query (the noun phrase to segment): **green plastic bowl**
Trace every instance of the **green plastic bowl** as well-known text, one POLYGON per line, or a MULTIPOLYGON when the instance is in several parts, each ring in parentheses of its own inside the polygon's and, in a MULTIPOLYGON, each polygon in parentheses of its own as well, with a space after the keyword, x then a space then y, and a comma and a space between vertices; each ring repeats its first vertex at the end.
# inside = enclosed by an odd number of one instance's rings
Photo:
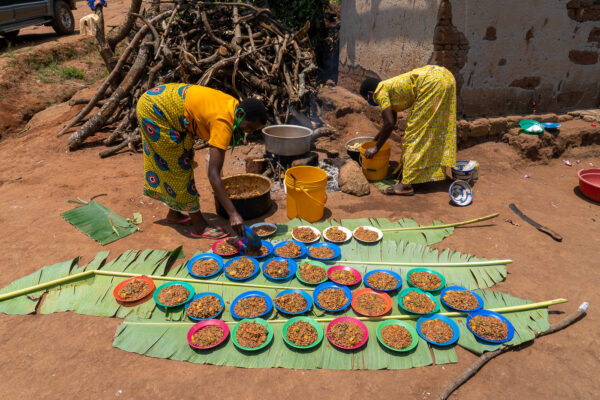
POLYGON ((297 261, 298 268, 296 271, 296 276, 299 281, 307 285, 312 285, 310 286, 318 285, 328 280, 327 273, 327 271, 329 267, 325 264, 321 262, 312 260, 305 260, 303 261, 297 261), (312 265, 323 268, 325 269, 326 275, 324 279, 318 282, 314 283, 303 280, 300 276, 300 265, 305 263, 305 262, 312 265))
POLYGON ((273 339, 273 330, 270 324, 266 320, 259 318, 252 319, 246 319, 242 320, 236 324, 233 328, 231 332, 231 338, 235 346, 242 350, 247 351, 256 351, 261 349, 267 346, 273 339), (238 329, 240 325, 244 323, 249 323, 253 322, 258 323, 266 327, 268 331, 267 339, 263 344, 257 347, 253 348, 246 347, 241 345, 237 340, 236 334, 238 329))
POLYGON ((404 321, 392 319, 390 320, 386 320, 382 322, 377 326, 376 333, 377 338, 382 346, 392 351, 399 352, 405 352, 410 351, 416 347, 418 343, 419 339, 418 333, 414 327, 408 323, 404 321), (400 349, 393 348, 385 343, 381 336, 381 331, 385 326, 397 325, 406 328, 410 334, 412 339, 412 343, 408 347, 400 349))
POLYGON ((323 330, 320 324, 310 317, 299 316, 290 319, 283 325, 282 332, 282 337, 286 344, 294 348, 299 349, 308 349, 317 346, 322 341, 324 334, 323 330), (307 322, 313 326, 316 330, 318 336, 316 341, 309 345, 305 346, 299 346, 294 344, 287 339, 287 331, 289 327, 294 323, 300 321, 307 322))
POLYGON ((187 303, 194 297, 195 291, 192 285, 186 282, 180 281, 171 281, 173 282, 168 282, 160 286, 154 291, 153 298, 156 304, 164 308, 173 308, 181 306, 187 303), (183 302, 173 305, 164 305, 158 301, 158 295, 163 288, 174 285, 180 285, 189 291, 189 295, 187 299, 183 302))
POLYGON ((426 292, 435 293, 440 292, 446 285, 446 281, 444 276, 440 273, 436 271, 430 269, 424 268, 416 268, 409 270, 407 273, 407 282, 410 287, 414 287, 426 292), (412 283, 410 279, 410 274, 414 273, 417 272, 426 272, 437 275, 440 279, 441 280, 441 284, 439 288, 432 290, 427 290, 420 288, 419 288, 412 283))
POLYGON ((409 287, 402 290, 397 297, 397 301, 400 308, 407 312, 411 314, 424 315, 431 314, 439 312, 440 308, 440 302, 430 293, 422 290, 418 288, 409 287), (403 304, 403 300, 406 295, 411 292, 417 292, 425 295, 435 303, 436 307, 434 310, 428 313, 419 313, 411 311, 405 308, 403 304))

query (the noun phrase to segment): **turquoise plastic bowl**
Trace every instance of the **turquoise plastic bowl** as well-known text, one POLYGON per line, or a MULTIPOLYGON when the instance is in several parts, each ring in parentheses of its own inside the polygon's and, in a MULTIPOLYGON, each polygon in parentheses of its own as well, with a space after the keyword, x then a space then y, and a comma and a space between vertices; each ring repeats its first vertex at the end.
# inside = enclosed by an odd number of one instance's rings
POLYGON ((414 287, 424 291, 427 292, 435 293, 439 292, 444 288, 446 284, 446 280, 444 276, 440 273, 436 271, 430 269, 424 268, 413 268, 407 272, 407 282, 410 287, 414 287), (425 272, 436 275, 440 278, 441 282, 440 286, 437 288, 433 290, 427 290, 420 288, 416 287, 412 282, 409 275, 416 272, 425 272))
POLYGON ((167 308, 172 308, 180 306, 185 304, 189 302, 194 296, 195 291, 192 285, 186 282, 178 281, 169 282, 164 284, 160 286, 154 291, 153 298, 156 304, 162 307, 167 308), (173 305, 167 305, 163 304, 158 301, 158 295, 161 290, 169 286, 173 286, 174 285, 181 285, 185 287, 189 291, 189 295, 187 299, 183 302, 173 305))
POLYGON ((417 288, 406 288, 401 290, 397 298, 397 301, 400 308, 407 312, 412 314, 425 315, 439 312, 440 308, 440 303, 434 296, 427 292, 421 290, 417 288), (436 307, 434 310, 428 313, 419 313, 406 309, 403 304, 403 300, 406 295, 411 292, 415 292, 419 293, 424 294, 435 303, 436 307))

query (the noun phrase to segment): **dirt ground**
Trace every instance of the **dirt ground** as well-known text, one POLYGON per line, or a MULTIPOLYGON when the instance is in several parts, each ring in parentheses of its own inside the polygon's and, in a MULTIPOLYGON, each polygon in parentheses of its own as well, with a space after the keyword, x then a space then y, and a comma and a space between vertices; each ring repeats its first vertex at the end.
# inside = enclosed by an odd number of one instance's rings
MULTIPOLYGON (((481 256, 513 259, 507 279, 493 288, 523 298, 540 301, 563 297, 570 302, 551 308, 550 320, 555 323, 587 300, 592 304, 587 318, 564 331, 536 340, 535 344, 494 359, 454 395, 458 399, 500 398, 531 399, 592 399, 600 397, 597 381, 600 357, 598 331, 598 250, 600 243, 600 206, 582 197, 577 190, 577 169, 600 165, 600 147, 589 147, 573 150, 561 157, 573 161, 571 168, 558 159, 541 166, 521 159, 506 143, 485 143, 459 152, 459 158, 480 161, 480 179, 474 187, 474 204, 463 208, 449 205, 448 182, 418 187, 415 197, 384 197, 373 186, 371 196, 360 198, 341 193, 330 193, 327 214, 335 218, 384 217, 396 219, 408 216, 425 225, 436 219, 451 223, 498 212, 501 216, 480 226, 456 229, 454 234, 436 246, 481 256), (565 238, 560 244, 523 222, 507 208, 514 201, 528 216, 560 233, 565 238)), ((475 360, 476 356, 457 346, 459 363, 397 371, 302 371, 279 369, 244 369, 193 364, 146 357, 110 347, 119 320, 61 313, 49 315, 12 316, 0 315, 0 399, 57 398, 182 398, 203 397, 263 399, 288 398, 332 398, 399 397, 421 399, 435 398, 451 381, 475 360)), ((0 158, 6 161, 0 172, 0 222, 3 232, 0 242, 0 288, 36 269, 80 255, 85 264, 100 250, 111 249, 111 258, 128 249, 172 249, 182 244, 187 255, 210 248, 211 241, 190 238, 188 228, 164 225, 167 208, 142 196, 143 170, 141 154, 124 153, 102 160, 98 156, 101 140, 108 134, 100 134, 80 151, 66 152, 66 137, 56 138, 55 133, 78 110, 63 103, 44 110, 30 121, 30 130, 0 142, 0 158), (104 247, 85 237, 58 215, 72 207, 68 199, 88 199, 100 193, 108 195, 97 200, 127 218, 139 210, 144 218, 141 231, 104 247)), ((346 118, 342 137, 374 133, 375 128, 355 116, 346 118)), ((206 149, 197 153, 196 183, 200 193, 211 193, 204 165, 206 149)), ((227 155, 225 175, 243 170, 244 148, 227 155)), ((275 192, 276 208, 265 219, 272 222, 287 222, 284 196, 275 192)), ((211 220, 226 223, 216 217, 212 196, 203 195, 202 207, 211 220)), ((90 95, 91 89, 77 96, 90 95)))

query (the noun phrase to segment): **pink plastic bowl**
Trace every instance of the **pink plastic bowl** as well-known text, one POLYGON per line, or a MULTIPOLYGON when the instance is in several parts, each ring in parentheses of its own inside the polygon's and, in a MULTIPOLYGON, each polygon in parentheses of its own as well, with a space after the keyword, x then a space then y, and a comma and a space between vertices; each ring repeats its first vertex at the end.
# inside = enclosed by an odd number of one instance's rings
POLYGON ((187 336, 187 340, 190 346, 194 348, 203 350, 208 349, 215 347, 219 345, 226 340, 229 334, 229 329, 228 325, 224 322, 220 320, 214 319, 210 319, 212 320, 207 320, 199 322, 193 325, 188 332, 187 336), (223 338, 219 342, 212 346, 205 347, 201 347, 197 346, 192 343, 192 336, 199 330, 203 328, 212 325, 216 325, 222 328, 224 332, 223 338))
POLYGON ((234 238, 225 238, 216 241, 212 244, 211 248, 212 252, 220 256, 225 257, 231 257, 236 255, 240 253, 241 249, 243 248, 243 244, 241 241, 233 239, 234 238), (219 243, 223 242, 226 241, 230 242, 232 245, 236 245, 238 249, 235 253, 227 254, 221 254, 217 252, 216 247, 219 243))
POLYGON ((330 322, 327 327, 326 332, 328 340, 335 346, 339 348, 350 350, 356 349, 361 347, 367 342, 368 338, 368 330, 366 326, 359 320, 355 318, 343 316, 344 317, 339 317, 330 322), (341 322, 346 322, 353 323, 357 325, 362 329, 363 333, 363 340, 355 346, 351 347, 346 347, 338 345, 331 340, 330 334, 330 330, 332 326, 341 322))
POLYGON ((579 170, 578 172, 579 182, 579 186, 582 193, 588 198, 597 202, 600 202, 600 169, 597 168, 593 169, 579 170))
POLYGON ((328 267, 327 274, 329 279, 339 285, 352 286, 357 284, 361 282, 362 278, 360 272, 353 268, 345 266, 340 265, 336 265, 329 268, 328 267), (343 284, 335 281, 331 276, 332 273, 338 270, 343 270, 351 272, 355 277, 356 278, 354 282, 350 284, 343 284))

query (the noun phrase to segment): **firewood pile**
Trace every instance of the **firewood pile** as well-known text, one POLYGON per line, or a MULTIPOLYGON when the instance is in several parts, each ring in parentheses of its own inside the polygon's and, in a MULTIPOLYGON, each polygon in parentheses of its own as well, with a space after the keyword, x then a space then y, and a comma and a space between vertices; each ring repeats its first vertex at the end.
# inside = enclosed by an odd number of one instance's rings
POLYGON ((316 91, 316 74, 318 69, 308 34, 308 25, 298 31, 288 28, 274 18, 269 9, 255 7, 245 3, 188 1, 170 2, 140 14, 141 0, 132 0, 128 16, 122 25, 105 34, 101 6, 95 10, 99 16, 96 40, 101 55, 110 73, 93 97, 84 101, 86 105, 57 135, 71 134, 67 142, 70 150, 75 150, 87 139, 101 130, 113 132, 103 142, 109 148, 99 153, 103 158, 127 147, 136 152, 141 142, 135 111, 137 100, 144 92, 160 84, 178 82, 203 85, 224 91, 239 99, 253 97, 261 99, 269 109, 271 123, 286 123, 292 117, 306 121, 316 117, 317 111, 311 98, 316 91), (128 36, 128 42, 121 48, 118 58, 114 49, 128 36))

